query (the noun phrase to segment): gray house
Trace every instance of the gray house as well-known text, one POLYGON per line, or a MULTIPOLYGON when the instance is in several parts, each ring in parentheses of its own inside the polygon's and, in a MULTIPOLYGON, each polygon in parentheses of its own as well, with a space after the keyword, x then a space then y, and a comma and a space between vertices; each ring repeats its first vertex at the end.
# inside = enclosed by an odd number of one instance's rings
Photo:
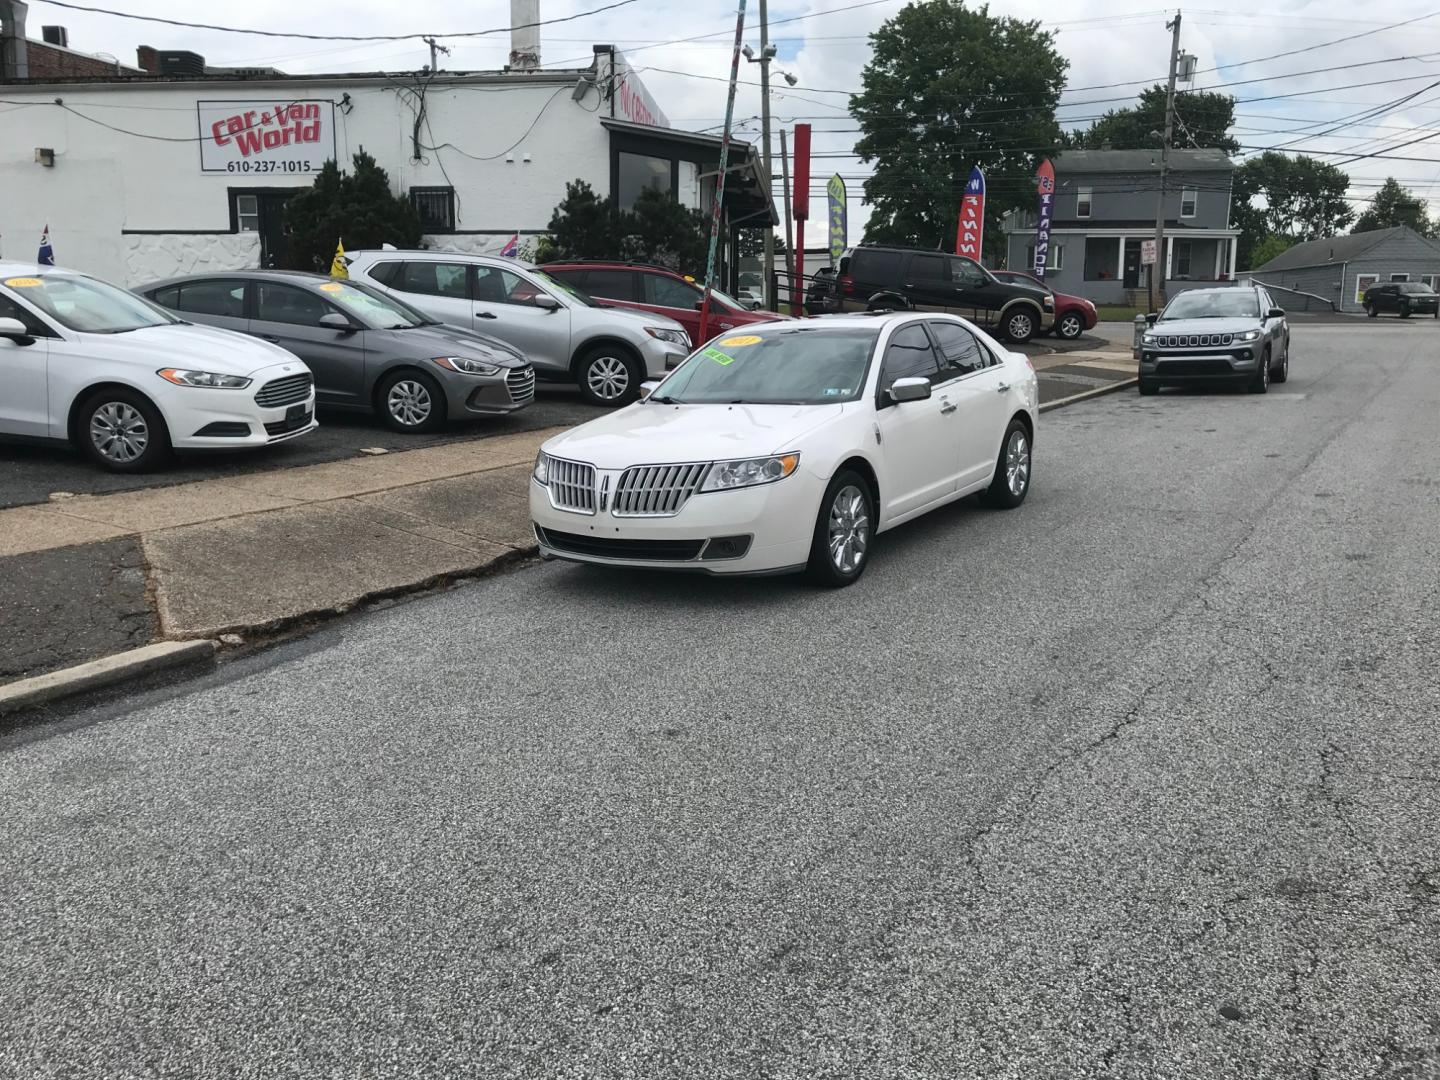
MULTIPOLYGON (((1149 268, 1142 265, 1142 242, 1154 239, 1160 179, 1159 150, 1070 150, 1055 157, 1056 188, 1047 283, 1058 291, 1080 295, 1098 303, 1143 303, 1149 288, 1149 268)), ((1166 293, 1234 279, 1237 230, 1230 227, 1231 190, 1234 166, 1223 150, 1172 150, 1164 198, 1166 293)), ((1007 268, 1028 271, 1033 264, 1035 213, 1023 212, 1006 216, 1007 268)))
POLYGON ((1360 312, 1363 293, 1376 282, 1417 282, 1440 288, 1440 242, 1425 238, 1405 225, 1390 228, 1299 243, 1245 276, 1278 289, 1313 294, 1335 302, 1340 310, 1360 312))

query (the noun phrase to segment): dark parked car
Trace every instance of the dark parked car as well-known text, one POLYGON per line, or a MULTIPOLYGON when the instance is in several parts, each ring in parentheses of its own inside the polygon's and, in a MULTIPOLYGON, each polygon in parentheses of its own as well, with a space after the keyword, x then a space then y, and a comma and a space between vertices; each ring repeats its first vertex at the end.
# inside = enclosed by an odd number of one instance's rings
POLYGON ((1000 281, 975 261, 941 252, 876 246, 858 246, 845 254, 838 268, 839 311, 912 310, 944 312, 964 317, 974 323, 994 329, 1013 342, 1024 343, 1054 322, 1054 303, 1049 292, 1041 286, 1000 281))
POLYGON ((1384 312, 1395 312, 1402 318, 1408 318, 1413 314, 1428 315, 1440 318, 1440 295, 1428 285, 1412 282, 1393 282, 1371 286, 1364 295, 1363 304, 1369 317, 1373 318, 1384 312))
POLYGON ((277 344, 305 361, 314 375, 318 407, 377 412, 395 431, 433 432, 449 419, 509 413, 528 405, 534 398, 535 375, 526 357, 500 341, 433 321, 414 308, 365 284, 307 273, 254 270, 189 276, 152 283, 134 291, 193 322, 234 330, 277 344))
POLYGON ((1083 332, 1094 328, 1098 321, 1098 313, 1095 305, 1090 301, 1081 297, 1057 292, 1029 274, 1018 271, 991 271, 998 280, 1016 283, 1029 283, 1047 290, 1052 298, 1055 310, 1055 318, 1049 332, 1064 340, 1072 340, 1079 337, 1083 332))
POLYGON ((1191 290, 1176 295, 1159 315, 1147 316, 1150 326, 1142 335, 1138 385, 1141 395, 1155 394, 1160 387, 1222 382, 1245 384, 1252 393, 1266 393, 1271 382, 1282 383, 1288 380, 1290 335, 1285 315, 1264 288, 1254 285, 1191 290))

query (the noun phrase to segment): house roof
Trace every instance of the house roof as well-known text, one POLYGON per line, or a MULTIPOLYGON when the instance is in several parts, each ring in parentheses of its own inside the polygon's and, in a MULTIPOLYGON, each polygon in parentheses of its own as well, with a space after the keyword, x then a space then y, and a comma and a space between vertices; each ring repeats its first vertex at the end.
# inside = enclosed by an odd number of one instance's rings
MULTIPOLYGON (((1057 174, 1074 173, 1135 173, 1158 172, 1160 167, 1160 149, 1134 150, 1066 150, 1052 158, 1057 174)), ((1169 167, 1171 171, 1234 171, 1234 164, 1222 149, 1199 149, 1195 150, 1170 150, 1169 167)))
POLYGON ((1434 247, 1440 256, 1440 245, 1426 239, 1404 225, 1388 228, 1298 243, 1254 271, 1255 273, 1326 265, 1355 260, 1373 249, 1407 233, 1434 247))

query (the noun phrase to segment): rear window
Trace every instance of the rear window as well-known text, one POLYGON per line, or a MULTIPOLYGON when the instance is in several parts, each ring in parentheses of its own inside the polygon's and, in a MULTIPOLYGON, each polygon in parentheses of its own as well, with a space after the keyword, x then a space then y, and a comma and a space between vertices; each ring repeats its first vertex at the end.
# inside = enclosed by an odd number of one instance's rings
POLYGON ((1432 295, 1435 291, 1427 285, 1419 283, 1404 283, 1397 286, 1399 292, 1409 295, 1432 295))
POLYGON ((869 249, 862 248, 854 251, 850 257, 848 267, 850 276, 867 281, 890 283, 898 280, 904 255, 900 252, 869 249))

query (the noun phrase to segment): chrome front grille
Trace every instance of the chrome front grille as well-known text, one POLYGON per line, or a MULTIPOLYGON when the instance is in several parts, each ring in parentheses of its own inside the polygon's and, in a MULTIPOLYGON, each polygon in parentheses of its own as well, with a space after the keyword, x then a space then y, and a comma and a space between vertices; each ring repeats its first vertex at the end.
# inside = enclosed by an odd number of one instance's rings
POLYGON ((665 517, 677 515, 700 486, 709 467, 709 463, 682 464, 633 467, 624 471, 615 490, 611 512, 618 517, 665 517))
POLYGON ((1234 334, 1204 334, 1202 335, 1172 335, 1159 337, 1157 342, 1160 347, 1167 348, 1210 347, 1224 347, 1233 344, 1234 334))
POLYGON ((536 378, 533 368, 527 366, 519 368, 511 369, 506 376, 506 384, 512 403, 521 404, 531 401, 535 397, 536 378))
POLYGON ((596 511, 595 468, 591 465, 550 457, 548 461, 548 483, 552 504, 558 509, 579 513, 594 515, 596 511))
POLYGON ((307 371, 306 373, 273 380, 265 384, 256 394, 254 399, 257 405, 263 408, 272 408, 286 406, 303 402, 309 398, 314 377, 307 371))

